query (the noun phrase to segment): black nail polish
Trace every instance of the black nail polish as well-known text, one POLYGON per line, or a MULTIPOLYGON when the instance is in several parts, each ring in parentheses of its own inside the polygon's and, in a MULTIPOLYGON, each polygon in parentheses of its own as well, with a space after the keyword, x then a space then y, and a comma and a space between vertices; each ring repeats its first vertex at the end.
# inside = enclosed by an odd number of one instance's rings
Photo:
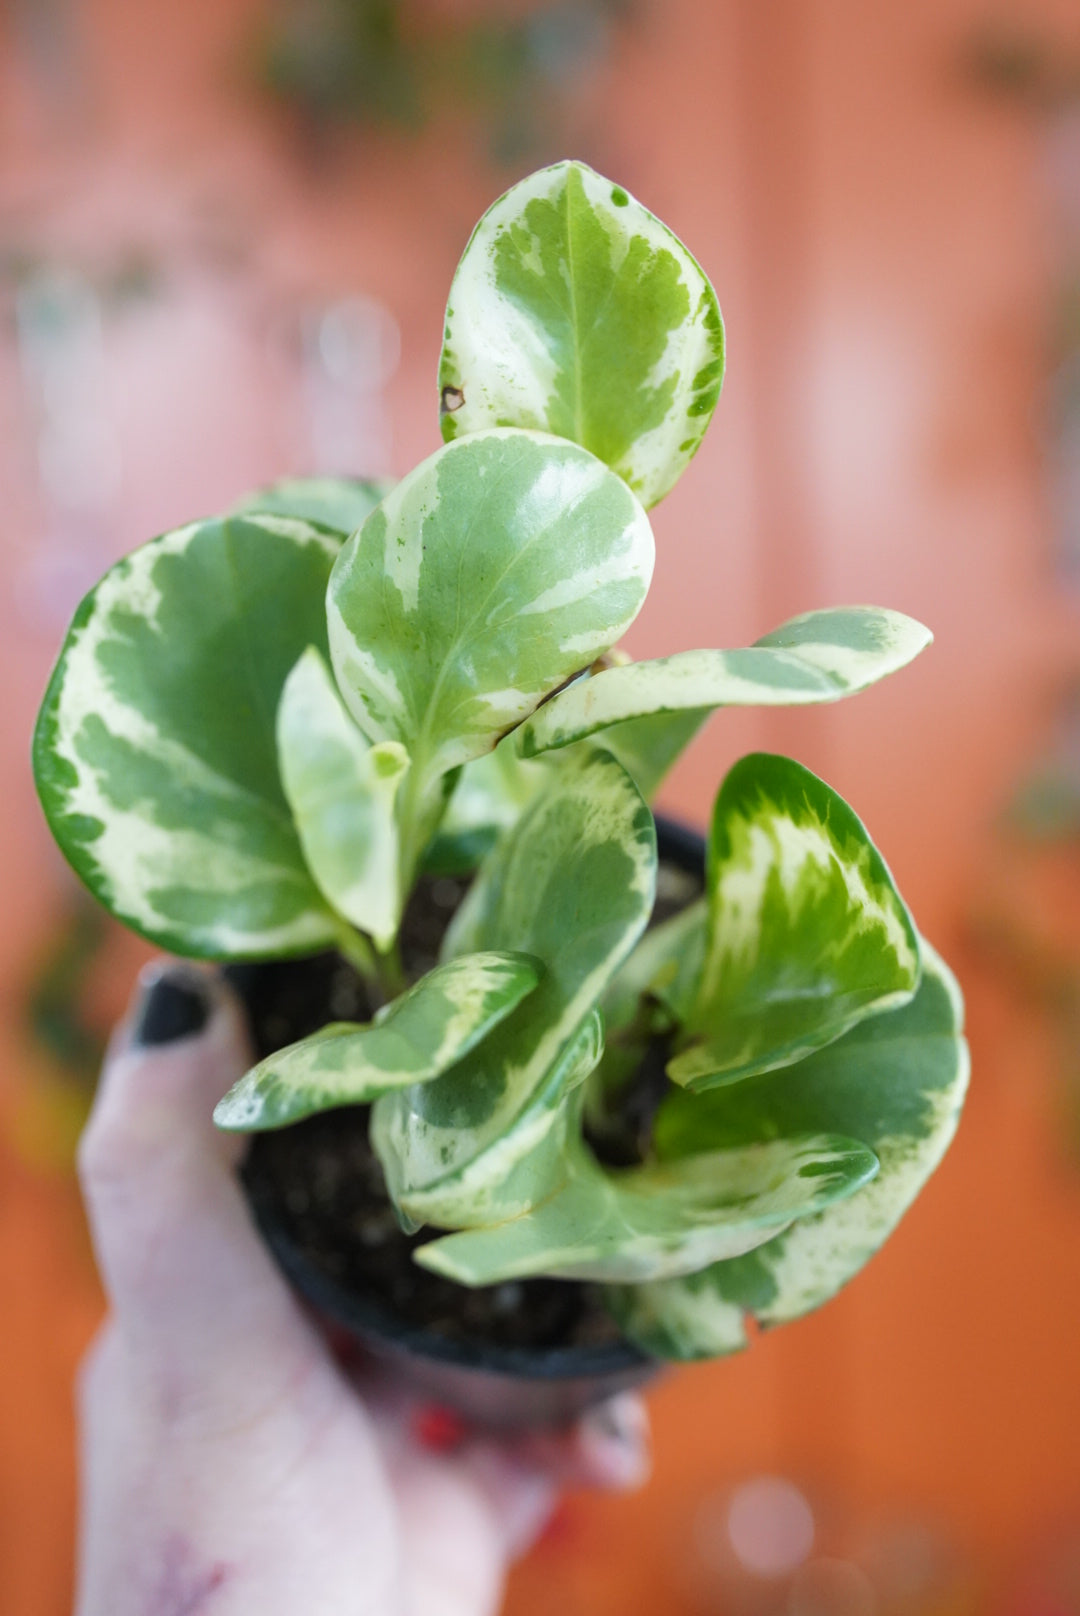
POLYGON ((139 1047, 160 1046, 194 1036, 203 1030, 210 1017, 210 996, 208 986, 195 972, 165 971, 146 989, 132 1035, 132 1042, 139 1047))

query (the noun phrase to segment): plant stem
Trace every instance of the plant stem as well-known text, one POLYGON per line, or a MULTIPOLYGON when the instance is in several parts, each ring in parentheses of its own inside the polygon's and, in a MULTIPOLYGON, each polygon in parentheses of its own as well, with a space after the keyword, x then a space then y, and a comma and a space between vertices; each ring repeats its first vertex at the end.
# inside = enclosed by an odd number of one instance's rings
POLYGON ((374 951, 365 937, 348 925, 343 924, 339 929, 337 942, 338 950, 345 959, 354 967, 368 984, 382 984, 382 972, 374 951))
POLYGON ((399 942, 396 936, 387 950, 378 956, 376 963, 380 985, 385 996, 389 1000, 396 997, 405 990, 408 984, 402 961, 399 942))

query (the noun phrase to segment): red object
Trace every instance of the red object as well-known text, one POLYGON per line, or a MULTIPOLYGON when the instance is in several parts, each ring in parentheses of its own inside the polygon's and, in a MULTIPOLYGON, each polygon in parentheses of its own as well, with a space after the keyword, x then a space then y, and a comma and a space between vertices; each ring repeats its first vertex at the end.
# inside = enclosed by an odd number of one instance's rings
POLYGON ((412 1420, 413 1434, 420 1445, 433 1452, 451 1452, 461 1445, 468 1433, 469 1428, 464 1420, 453 1411, 437 1405, 426 1405, 417 1409, 412 1420))

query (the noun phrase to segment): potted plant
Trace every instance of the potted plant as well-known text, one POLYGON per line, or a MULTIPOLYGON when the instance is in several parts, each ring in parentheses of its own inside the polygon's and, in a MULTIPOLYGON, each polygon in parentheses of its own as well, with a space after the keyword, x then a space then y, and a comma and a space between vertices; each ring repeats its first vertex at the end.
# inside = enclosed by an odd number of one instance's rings
POLYGON ((257 1134, 246 1172, 253 1206, 283 1264, 321 1310, 410 1361, 414 1374, 444 1399, 485 1418, 554 1419, 664 1359, 702 1359, 743 1347, 748 1315, 766 1326, 799 1316, 833 1296, 886 1238, 940 1159, 954 1131, 967 1079, 959 994, 946 966, 918 934, 886 866, 854 812, 822 780, 784 756, 745 756, 720 785, 705 846, 655 819, 647 804, 677 754, 716 707, 831 702, 899 669, 929 643, 929 632, 901 614, 864 606, 805 614, 742 650, 698 650, 633 664, 616 647, 646 598, 655 554, 647 510, 669 491, 698 447, 719 397, 724 331, 712 286, 679 240, 623 190, 577 162, 536 172, 497 201, 474 230, 452 284, 439 377, 444 444, 390 490, 341 481, 291 482, 146 544, 112 568, 78 609, 42 706, 34 744, 35 777, 53 834, 79 875, 111 912, 164 949, 229 965, 251 1009, 260 1060, 217 1106, 219 1126, 257 1134))

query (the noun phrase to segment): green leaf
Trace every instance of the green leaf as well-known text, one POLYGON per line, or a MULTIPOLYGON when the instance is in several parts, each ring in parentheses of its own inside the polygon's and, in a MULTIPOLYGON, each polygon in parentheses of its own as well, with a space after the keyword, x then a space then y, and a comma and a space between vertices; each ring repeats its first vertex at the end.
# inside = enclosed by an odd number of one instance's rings
POLYGON ((913 996, 920 973, 919 947, 913 924, 883 861, 854 812, 821 780, 790 758, 755 753, 739 761, 725 779, 716 799, 708 847, 706 881, 709 914, 700 983, 684 1023, 694 1041, 668 1064, 668 1075, 676 1082, 698 1090, 743 1080, 755 1073, 789 1065, 844 1034, 863 1017, 897 1007, 913 996))
POLYGON ((732 1150, 629 1169, 604 1171, 581 1142, 568 1153, 569 1177, 566 1186, 527 1215, 494 1227, 455 1233, 421 1247, 413 1256, 423 1267, 471 1287, 542 1275, 568 1279, 625 1284, 679 1276, 721 1259, 738 1256, 770 1240, 778 1230, 860 1189, 878 1171, 875 1154, 853 1140, 831 1136, 778 1139, 732 1150))
POLYGON ((567 745, 614 725, 660 713, 685 715, 689 739, 700 723, 702 711, 724 706, 795 705, 833 701, 855 693, 905 666, 933 640, 925 627, 898 612, 872 607, 854 607, 808 613, 796 618, 744 649, 687 651, 666 658, 607 669, 575 683, 541 708, 520 731, 519 746, 525 757, 567 745))
POLYGON ((487 1221, 497 1206, 503 1215, 524 1210, 550 1189, 550 1171, 562 1171, 560 1149, 567 1091, 581 1081, 601 1054, 597 1030, 566 1068, 567 1051, 611 977, 644 928, 652 907, 656 864, 655 832, 651 815, 629 777, 607 752, 587 751, 553 774, 551 788, 538 794, 486 864, 456 918, 447 942, 448 952, 514 948, 542 960, 547 970, 535 994, 472 1055, 434 1082, 392 1096, 376 1105, 372 1134, 393 1200, 413 1219, 458 1227, 487 1221), (512 1183, 512 1169, 529 1155, 530 1170, 512 1183))
POLYGON ((369 480, 326 477, 284 479, 247 495, 234 506, 234 513, 279 515, 298 518, 347 536, 356 530, 394 484, 388 479, 369 480))
POLYGON ((339 541, 299 520, 239 516, 201 522, 155 539, 113 567, 79 607, 41 709, 34 741, 34 770, 45 813, 62 851, 97 897, 126 924, 174 953, 222 959, 271 957, 312 951, 333 943, 338 924, 308 872, 280 781, 274 728, 277 705, 288 673, 308 644, 326 649, 324 595, 339 541))
POLYGON ((439 376, 443 433, 447 440, 489 427, 507 425, 547 431, 584 445, 621 475, 648 508, 667 494, 700 444, 719 396, 724 370, 724 331, 715 294, 695 260, 669 230, 625 192, 579 162, 563 162, 531 175, 500 198, 481 219, 457 268, 449 299, 439 376))
POLYGON ((401 795, 400 818, 409 841, 406 873, 431 835, 443 807, 442 776, 488 751, 546 695, 612 645, 636 615, 646 595, 655 553, 648 518, 623 483, 590 454, 572 444, 525 432, 497 431, 480 434, 438 451, 398 484, 344 548, 333 572, 328 603, 330 641, 339 688, 356 721, 372 741, 395 740, 407 747, 413 764, 401 795))
POLYGON ((519 758, 509 735, 493 750, 463 767, 434 841, 425 857, 425 868, 442 873, 468 873, 491 851, 499 834, 510 828, 539 789, 550 779, 550 766, 545 762, 531 762, 519 758))
POLYGON ((361 734, 342 704, 329 670, 320 653, 313 646, 304 652, 286 681, 277 715, 277 740, 282 780, 309 868, 327 901, 351 922, 372 936, 380 950, 390 946, 399 926, 403 900, 399 877, 399 849, 394 803, 410 758, 403 747, 391 741, 372 746, 361 734))
POLYGON ((612 752, 632 776, 647 800, 651 801, 668 772, 711 714, 711 709, 703 708, 651 714, 608 726, 597 735, 596 742, 612 752))
POLYGON ((602 1003, 609 1036, 635 1021, 641 999, 647 995, 659 1001, 679 1024, 686 1021, 695 998, 703 967, 707 927, 707 907, 704 899, 688 905, 667 920, 649 929, 612 980, 602 1003))
POLYGON ((660 1154, 670 1161, 705 1151, 736 1148, 798 1129, 836 1130, 863 1139, 881 1161, 878 1177, 853 1200, 808 1218, 748 1256, 712 1267, 690 1278, 614 1292, 610 1299, 623 1328, 645 1349, 666 1356, 695 1359, 737 1350, 746 1344, 745 1314, 766 1326, 794 1319, 822 1305, 856 1274, 891 1233, 939 1163, 955 1133, 968 1081, 968 1050, 962 1037, 963 1007, 956 981, 935 951, 922 940, 923 974, 917 995, 907 1006, 862 1022, 842 1039, 804 1060, 795 1070, 766 1074, 738 1086, 699 1096, 673 1092, 658 1114, 655 1139, 660 1154))
POLYGON ((385 1009, 373 1025, 332 1024, 311 1037, 280 1050, 257 1065, 233 1086, 215 1109, 214 1122, 225 1130, 244 1131, 279 1128, 328 1109, 370 1102, 396 1088, 432 1080, 476 1046, 534 990, 543 970, 539 962, 523 954, 489 952, 462 957, 435 969, 385 1009))

